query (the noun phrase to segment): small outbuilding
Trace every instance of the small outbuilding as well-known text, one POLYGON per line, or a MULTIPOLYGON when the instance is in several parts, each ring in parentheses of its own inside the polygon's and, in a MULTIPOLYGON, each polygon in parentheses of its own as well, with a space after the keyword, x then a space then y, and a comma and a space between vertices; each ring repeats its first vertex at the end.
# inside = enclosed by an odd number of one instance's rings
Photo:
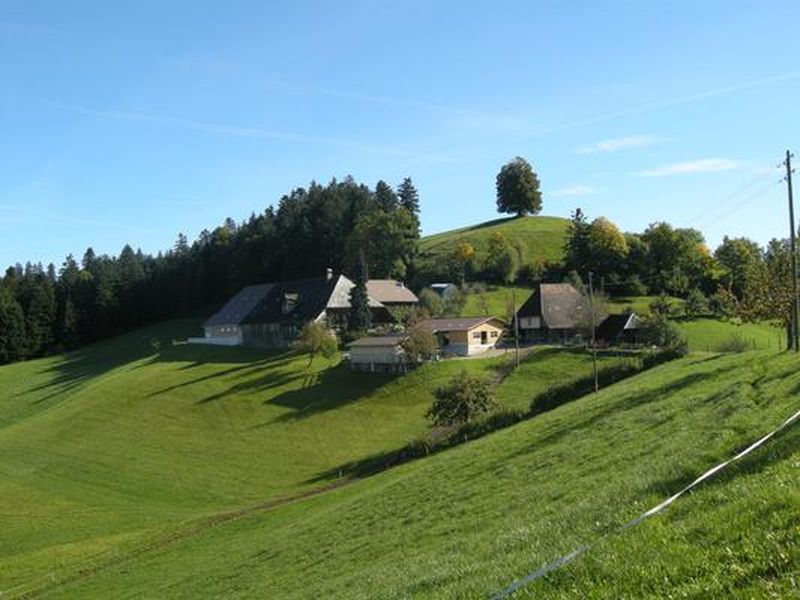
POLYGON ((349 363, 351 368, 358 371, 379 372, 400 372, 405 370, 406 366, 405 353, 401 345, 403 336, 397 335, 384 336, 364 337, 349 344, 349 363))
POLYGON ((595 337, 598 345, 602 347, 611 346, 635 346, 642 343, 641 334, 643 323, 642 319, 633 312, 624 314, 610 315, 596 328, 595 337))
POLYGON ((429 286, 431 290, 438 294, 442 299, 447 300, 454 296, 458 291, 458 287, 453 283, 445 282, 440 283, 433 283, 429 286))
POLYGON ((428 330, 435 336, 439 347, 444 354, 463 356, 478 354, 496 347, 502 336, 506 326, 505 322, 495 317, 461 317, 459 318, 448 318, 430 319, 419 322, 419 326, 428 330))

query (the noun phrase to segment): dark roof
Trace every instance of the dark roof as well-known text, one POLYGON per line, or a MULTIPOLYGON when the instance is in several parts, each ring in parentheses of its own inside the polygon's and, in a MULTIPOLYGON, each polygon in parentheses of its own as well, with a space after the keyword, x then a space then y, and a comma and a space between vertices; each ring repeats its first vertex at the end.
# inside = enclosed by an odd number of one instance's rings
POLYGON ((263 284, 261 285, 254 285, 245 287, 234 296, 215 314, 206 321, 204 326, 237 325, 243 322, 258 303, 262 301, 272 288, 274 284, 263 284))
POLYGON ((543 283, 538 285, 532 294, 520 308, 517 313, 517 317, 537 316, 541 317, 545 326, 551 329, 574 329, 579 326, 585 309, 583 296, 569 283, 555 284, 547 284, 543 283))
POLYGON ((506 325, 503 321, 495 317, 460 317, 458 318, 451 318, 429 319, 421 321, 417 325, 433 332, 444 331, 467 331, 487 322, 492 321, 497 321, 501 327, 506 325))
POLYGON ((349 347, 372 347, 395 346, 401 342, 405 337, 401 335, 393 335, 389 336, 371 336, 360 338, 349 344, 349 347))
POLYGON ((250 324, 282 322, 302 322, 317 318, 327 305, 340 276, 329 278, 325 276, 316 277, 276 283, 271 285, 269 292, 244 319, 243 323, 250 324), (287 296, 294 298, 294 306, 287 312, 283 311, 287 296))
POLYGON ((597 339, 609 341, 615 340, 625 331, 638 330, 641 326, 641 319, 634 313, 617 315, 610 315, 597 327, 596 334, 597 339))

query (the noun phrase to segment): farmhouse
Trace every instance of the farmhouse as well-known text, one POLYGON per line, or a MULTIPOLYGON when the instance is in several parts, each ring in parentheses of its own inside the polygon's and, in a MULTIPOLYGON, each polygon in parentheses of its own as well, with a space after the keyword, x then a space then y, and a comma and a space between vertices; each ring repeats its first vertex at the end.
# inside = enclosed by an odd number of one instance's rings
POLYGON ((579 342, 581 337, 580 331, 589 314, 584 297, 570 283, 554 284, 540 283, 516 314, 520 338, 524 341, 538 343, 552 343, 567 344, 579 342))
POLYGON ((501 338, 506 324, 500 319, 493 317, 463 317, 459 318, 450 318, 430 319, 422 321, 417 325, 430 331, 436 338, 439 346, 443 353, 462 356, 477 354, 495 347, 501 338))
POLYGON ((369 296, 387 308, 403 308, 410 309, 416 307, 419 301, 416 295, 401 282, 389 279, 371 279, 367 281, 367 289, 369 296))
MULTIPOLYGON (((249 286, 241 290, 204 324, 204 338, 190 338, 189 342, 222 345, 256 345, 268 347, 284 347, 294 340, 302 327, 309 321, 323 321, 334 330, 345 327, 350 308, 350 291, 354 286, 353 282, 343 275, 334 275, 330 269, 325 276, 249 286)), ((398 282, 381 279, 379 284, 371 286, 390 303, 401 298, 410 305, 413 294, 398 282), (394 293, 390 295, 387 290, 390 286, 394 293), (406 293, 394 290, 404 289, 406 293)), ((368 283, 369 306, 375 323, 391 323, 393 319, 386 306, 370 293, 368 283)))

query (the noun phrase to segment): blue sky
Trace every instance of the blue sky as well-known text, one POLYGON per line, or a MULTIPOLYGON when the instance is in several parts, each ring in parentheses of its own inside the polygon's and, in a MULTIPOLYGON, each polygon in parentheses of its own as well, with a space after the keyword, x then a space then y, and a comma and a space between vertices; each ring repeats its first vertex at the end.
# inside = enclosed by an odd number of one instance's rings
POLYGON ((89 244, 98 252, 117 253, 126 242, 152 253, 170 247, 179 231, 192 237, 229 216, 239 220, 272 204, 293 187, 350 175, 369 184, 412 176, 421 193, 423 230, 428 233, 494 218, 494 178, 501 164, 518 154, 530 159, 542 180, 545 214, 566 216, 579 205, 592 217, 605 215, 627 230, 640 230, 658 219, 701 229, 713 246, 725 233, 749 236, 761 242, 787 234, 785 196, 776 165, 787 148, 800 149, 800 4, 796 1, 619 1, 533 2, 335 1, 313 2, 0 0, 0 265, 33 260, 60 264, 67 252, 80 256, 89 244))

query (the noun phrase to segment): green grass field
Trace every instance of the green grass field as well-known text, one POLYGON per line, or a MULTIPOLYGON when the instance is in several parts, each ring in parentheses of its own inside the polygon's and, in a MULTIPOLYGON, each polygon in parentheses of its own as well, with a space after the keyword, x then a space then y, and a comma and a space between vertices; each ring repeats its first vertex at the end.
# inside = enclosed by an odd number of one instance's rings
POLYGON ((486 253, 490 236, 499 231, 521 249, 523 263, 532 263, 536 261, 545 261, 553 263, 561 262, 567 232, 568 220, 559 217, 531 216, 529 217, 515 217, 498 219, 469 227, 444 232, 424 237, 420 243, 420 251, 419 266, 422 271, 438 272, 461 240, 468 241, 474 248, 480 257, 486 253))
MULTIPOLYGON (((172 344, 196 331, 196 321, 179 321, 152 327, 68 355, 0 367, 0 514, 4 515, 0 549, 0 591, 36 585, 44 574, 57 580, 85 561, 94 564, 193 527, 204 519, 313 490, 336 480, 337 467, 397 448, 430 430, 425 415, 436 387, 464 370, 500 379, 512 355, 476 360, 453 360, 427 365, 402 377, 351 372, 338 358, 328 361, 318 358, 309 369, 306 357, 288 353, 172 344)), ((525 406, 538 388, 560 378, 559 364, 575 373, 589 373, 588 356, 542 350, 523 365, 536 381, 529 386, 512 376, 498 388, 502 407, 525 406)))
MULTIPOLYGON (((51 598, 253 598, 486 598, 541 565, 584 544, 598 543, 588 555, 522 590, 514 598, 785 598, 797 596, 800 571, 800 491, 797 460, 800 427, 794 427, 680 500, 665 513, 617 536, 603 537, 674 492, 708 468, 734 454, 798 409, 800 382, 796 355, 763 352, 691 357, 658 368, 500 432, 324 494, 276 508, 251 511, 163 541, 131 559, 91 565, 73 581, 49 588, 51 598)), ((99 483, 86 478, 81 496, 99 483)), ((190 477, 189 472, 179 472, 172 479, 190 477)))
POLYGON ((742 339, 748 349, 783 349, 786 344, 786 334, 782 329, 766 323, 746 323, 738 324, 731 322, 708 318, 702 318, 689 321, 677 321, 678 329, 686 336, 691 350, 706 351, 718 351, 735 336, 742 339))

